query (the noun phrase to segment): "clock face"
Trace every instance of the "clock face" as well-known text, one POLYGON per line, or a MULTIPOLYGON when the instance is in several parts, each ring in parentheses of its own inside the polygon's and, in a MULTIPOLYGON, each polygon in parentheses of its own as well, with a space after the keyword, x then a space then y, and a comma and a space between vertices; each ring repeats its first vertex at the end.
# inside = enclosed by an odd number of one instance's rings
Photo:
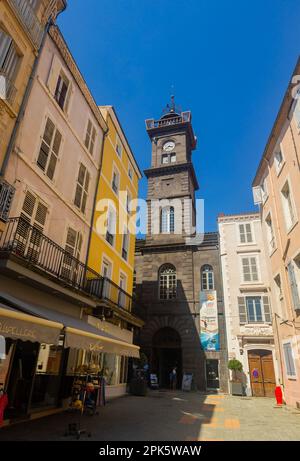
POLYGON ((173 151, 175 147, 175 143, 173 141, 169 141, 164 144, 163 149, 165 152, 169 152, 173 151))

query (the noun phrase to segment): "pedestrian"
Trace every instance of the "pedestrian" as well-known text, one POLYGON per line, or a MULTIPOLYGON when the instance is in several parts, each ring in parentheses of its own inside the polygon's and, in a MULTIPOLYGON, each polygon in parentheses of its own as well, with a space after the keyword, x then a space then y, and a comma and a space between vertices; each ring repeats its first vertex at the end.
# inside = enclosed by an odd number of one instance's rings
POLYGON ((176 390, 177 386, 177 369, 178 368, 174 367, 171 372, 170 375, 170 385, 172 390, 176 390))

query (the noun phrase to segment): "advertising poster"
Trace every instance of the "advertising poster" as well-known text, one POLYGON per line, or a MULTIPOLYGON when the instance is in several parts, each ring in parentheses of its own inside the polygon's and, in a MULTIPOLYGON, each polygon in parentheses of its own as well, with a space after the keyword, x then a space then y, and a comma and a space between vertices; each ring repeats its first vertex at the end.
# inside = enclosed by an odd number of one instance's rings
POLYGON ((202 347, 204 351, 220 351, 220 341, 218 319, 217 295, 216 291, 209 291, 205 292, 200 292, 200 338, 202 347))

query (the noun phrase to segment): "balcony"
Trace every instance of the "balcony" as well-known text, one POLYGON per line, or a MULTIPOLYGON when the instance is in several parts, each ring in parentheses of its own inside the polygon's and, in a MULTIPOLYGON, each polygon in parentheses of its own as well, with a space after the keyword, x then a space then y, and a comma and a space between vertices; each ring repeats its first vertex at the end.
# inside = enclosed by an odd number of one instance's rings
POLYGON ((1 96, 3 93, 3 98, 12 106, 14 103, 17 92, 17 90, 14 84, 13 80, 10 79, 8 75, 1 70, 0 75, 1 79, 0 81, 1 89, 0 87, 1 92, 1 96))
POLYGON ((9 218, 0 240, 0 258, 3 259, 7 258, 11 255, 21 260, 27 267, 31 267, 40 271, 45 275, 52 276, 58 282, 62 282, 64 285, 79 291, 95 299, 99 306, 113 306, 130 313, 132 309, 132 297, 109 279, 105 278, 84 264, 74 257, 68 252, 46 236, 36 227, 31 226, 24 218, 9 218))
POLYGON ((180 116, 176 115, 173 116, 175 117, 162 118, 158 120, 150 119, 146 120, 146 126, 147 130, 151 130, 156 128, 160 128, 169 127, 175 125, 179 125, 191 122, 191 112, 182 112, 180 116))
POLYGON ((23 25, 27 33, 37 49, 39 49, 42 40, 43 32, 43 27, 36 15, 34 10, 30 4, 28 0, 8 0, 11 6, 15 12, 20 21, 23 25))

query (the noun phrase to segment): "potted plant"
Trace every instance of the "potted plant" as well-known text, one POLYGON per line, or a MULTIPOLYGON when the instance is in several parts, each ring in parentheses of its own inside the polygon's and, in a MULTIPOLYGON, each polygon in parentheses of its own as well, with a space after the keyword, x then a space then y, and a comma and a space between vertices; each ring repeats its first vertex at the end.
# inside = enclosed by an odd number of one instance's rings
POLYGON ((232 395, 236 395, 243 396, 244 394, 244 386, 242 380, 241 374, 243 370, 243 366, 241 362, 237 359, 233 359, 229 361, 228 365, 228 369, 231 370, 232 374, 232 378, 230 381, 230 390, 232 395))

